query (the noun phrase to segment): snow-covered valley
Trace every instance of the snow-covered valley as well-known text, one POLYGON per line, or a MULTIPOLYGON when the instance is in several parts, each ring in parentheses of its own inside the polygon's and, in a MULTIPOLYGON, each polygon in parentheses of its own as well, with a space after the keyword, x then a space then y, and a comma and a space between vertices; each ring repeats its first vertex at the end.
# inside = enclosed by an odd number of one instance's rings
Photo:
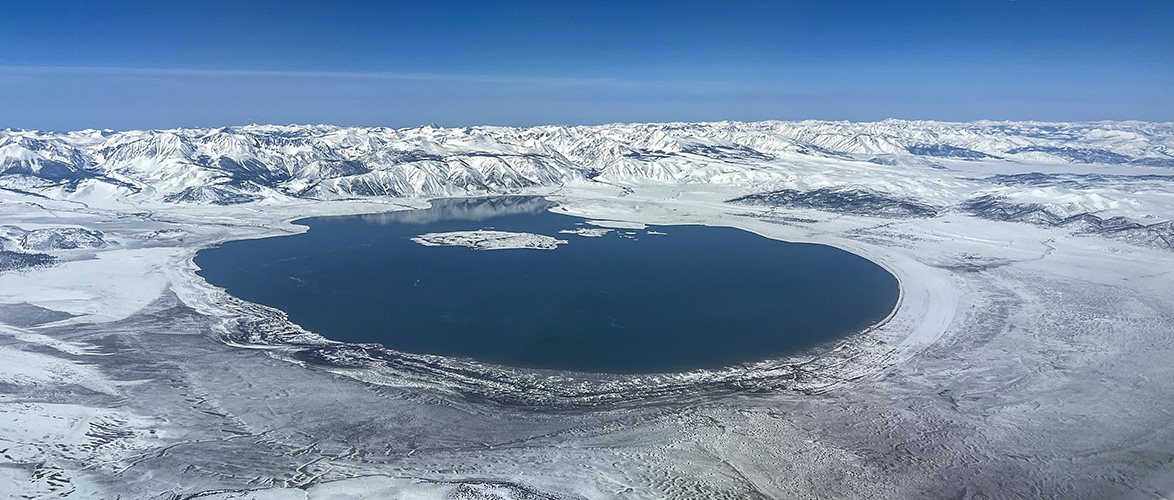
POLYGON ((892 120, 878 123, 790 122, 385 129, 314 126, 264 126, 162 131, 0 132, 0 492, 33 498, 331 498, 358 495, 416 498, 982 498, 1165 498, 1174 493, 1174 364, 1174 123, 941 123, 892 120), (602 229, 687 224, 736 227, 776 239, 829 244, 869 258, 897 276, 902 288, 899 306, 886 321, 825 351, 721 369, 650 375, 605 375, 526 370, 326 340, 291 323, 278 311, 231 297, 195 275, 194 252, 221 242, 305 231, 290 221, 308 216, 374 213, 425 207, 429 197, 537 193, 557 203, 556 211, 593 219, 602 229))

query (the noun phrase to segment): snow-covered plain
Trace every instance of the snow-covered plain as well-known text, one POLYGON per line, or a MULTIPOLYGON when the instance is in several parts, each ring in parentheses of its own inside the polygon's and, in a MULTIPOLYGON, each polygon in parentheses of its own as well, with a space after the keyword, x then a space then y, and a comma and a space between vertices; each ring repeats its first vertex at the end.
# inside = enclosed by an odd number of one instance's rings
POLYGON ((322 126, 119 132, 0 132, 0 492, 17 498, 344 498, 356 496, 415 498, 1003 498, 1169 498, 1174 484, 1174 223, 1174 123, 943 123, 890 121, 876 123, 794 122, 612 125, 595 127, 356 129, 322 126), (736 227, 772 238, 836 245, 882 264, 902 282, 899 306, 885 322, 822 350, 719 370, 632 376, 535 371, 331 342, 288 322, 282 312, 233 298, 195 275, 194 252, 223 241, 303 232, 292 220, 308 216, 375 213, 424 207, 434 195, 539 194, 601 228, 628 230, 654 225, 695 224, 736 227))

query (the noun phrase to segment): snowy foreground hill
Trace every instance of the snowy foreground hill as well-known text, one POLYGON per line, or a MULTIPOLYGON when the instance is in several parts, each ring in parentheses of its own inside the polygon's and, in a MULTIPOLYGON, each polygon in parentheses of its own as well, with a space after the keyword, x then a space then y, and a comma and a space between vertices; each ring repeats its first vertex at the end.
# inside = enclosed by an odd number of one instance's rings
MULTIPOLYGON (((31 498, 461 498, 591 499, 602 498, 1170 498, 1174 492, 1174 203, 1174 123, 887 122, 786 122, 389 129, 267 125, 154 131, 0 132, 0 497, 31 498), (646 375, 555 373, 329 341, 290 322, 283 312, 232 297, 195 274, 194 253, 225 241, 305 232, 290 221, 313 215, 369 214, 426 207, 430 198, 461 196, 467 212, 509 210, 509 202, 474 197, 506 194, 543 195, 558 205, 553 210, 591 219, 592 225, 525 237, 551 252, 614 228, 694 224, 735 227, 775 239, 832 245, 874 260, 899 278, 902 296, 892 316, 869 330, 800 355, 714 370, 646 375)), ((489 229, 472 222, 467 232, 419 236, 441 243, 489 229)))

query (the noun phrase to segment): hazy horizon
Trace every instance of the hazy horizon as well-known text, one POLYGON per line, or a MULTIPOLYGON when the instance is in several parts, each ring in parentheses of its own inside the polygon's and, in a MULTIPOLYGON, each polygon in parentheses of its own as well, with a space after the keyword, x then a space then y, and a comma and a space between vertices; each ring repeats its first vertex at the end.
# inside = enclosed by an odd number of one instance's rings
POLYGON ((1174 121, 1174 35, 1165 24, 1174 17, 1174 2, 1142 1, 1114 4, 1028 0, 971 4, 927 1, 751 2, 717 5, 701 2, 565 2, 465 2, 455 6, 418 2, 324 5, 308 2, 96 5, 82 2, 11 5, 0 42, 0 128, 57 130, 213 127, 260 123, 318 123, 348 126, 596 125, 605 123, 794 120, 1078 121, 1174 121))

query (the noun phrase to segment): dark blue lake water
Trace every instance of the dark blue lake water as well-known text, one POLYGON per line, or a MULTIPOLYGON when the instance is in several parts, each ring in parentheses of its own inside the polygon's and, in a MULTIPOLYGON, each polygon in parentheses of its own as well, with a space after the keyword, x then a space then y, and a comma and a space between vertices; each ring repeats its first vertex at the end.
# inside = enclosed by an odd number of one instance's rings
POLYGON ((859 331, 889 315, 898 297, 898 281, 884 269, 861 257, 829 246, 780 242, 737 229, 696 226, 667 226, 613 231, 599 238, 558 232, 586 227, 584 219, 547 212, 551 204, 540 197, 436 200, 432 209, 376 215, 311 218, 297 222, 311 228, 305 234, 230 242, 199 252, 195 259, 204 278, 240 298, 282 309, 301 326, 335 340, 379 343, 396 350, 464 357, 512 366, 618 373, 648 373, 713 368, 778 357, 859 331), (421 233, 487 229, 545 234, 570 241, 554 250, 519 249, 474 251, 463 247, 427 247, 410 240, 421 233))

